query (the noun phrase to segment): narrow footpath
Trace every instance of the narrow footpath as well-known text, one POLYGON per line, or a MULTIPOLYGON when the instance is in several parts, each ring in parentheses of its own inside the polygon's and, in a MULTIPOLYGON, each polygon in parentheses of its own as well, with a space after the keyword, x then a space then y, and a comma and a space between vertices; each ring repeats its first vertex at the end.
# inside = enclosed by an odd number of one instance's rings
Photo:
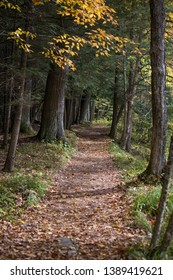
POLYGON ((123 187, 123 182, 112 158, 108 151, 108 147, 110 139, 107 136, 107 131, 106 127, 94 126, 78 130, 78 148, 75 154, 60 171, 55 174, 52 183, 47 192, 40 205, 35 206, 28 208, 22 217, 11 225, 9 222, 4 222, 3 229, 3 233, 1 230, 0 258, 11 259, 92 259, 98 260, 101 259, 127 259, 126 250, 139 241, 143 233, 141 230, 133 227, 133 222, 130 217, 129 208, 129 202, 123 187))

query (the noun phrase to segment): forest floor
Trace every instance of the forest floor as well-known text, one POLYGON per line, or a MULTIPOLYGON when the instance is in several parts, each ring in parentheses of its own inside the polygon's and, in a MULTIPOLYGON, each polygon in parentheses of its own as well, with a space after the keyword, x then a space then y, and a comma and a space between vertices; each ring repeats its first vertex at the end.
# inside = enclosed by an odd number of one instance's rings
POLYGON ((133 226, 133 220, 130 214, 130 199, 126 194, 123 181, 119 172, 108 150, 110 140, 107 134, 107 128, 100 126, 93 126, 85 128, 76 128, 78 137, 77 151, 67 163, 53 176, 51 185, 48 189, 40 204, 36 206, 28 207, 21 217, 12 223, 5 221, 0 222, 1 231, 0 234, 0 259, 93 259, 97 260, 106 259, 128 259, 127 250, 132 246, 139 242, 145 235, 142 230, 133 226))

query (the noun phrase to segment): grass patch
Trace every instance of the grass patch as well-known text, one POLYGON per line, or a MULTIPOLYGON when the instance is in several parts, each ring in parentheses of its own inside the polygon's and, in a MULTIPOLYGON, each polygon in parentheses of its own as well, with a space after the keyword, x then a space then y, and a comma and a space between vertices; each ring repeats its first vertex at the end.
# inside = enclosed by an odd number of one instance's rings
POLYGON ((142 156, 140 154, 136 155, 133 155, 121 149, 118 144, 117 144, 113 141, 110 143, 109 150, 112 155, 117 167, 119 168, 123 178, 127 179, 131 179, 132 178, 138 174, 143 172, 145 169, 147 164, 147 160, 142 156))
POLYGON ((104 117, 106 118, 97 119, 96 121, 96 119, 91 123, 95 125, 100 125, 111 126, 111 121, 112 123, 111 119, 104 117))
POLYGON ((41 176, 36 175, 38 176, 16 174, 16 175, 6 177, 0 180, 0 217, 2 218, 13 219, 17 214, 21 213, 22 208, 25 208, 31 205, 36 204, 40 201, 41 197, 45 194, 47 182, 43 180, 41 176))
POLYGON ((131 207, 133 218, 134 216, 134 225, 141 228, 145 230, 147 234, 151 234, 152 232, 152 227, 153 223, 156 213, 160 196, 161 191, 161 187, 159 186, 154 186, 150 185, 146 186, 142 183, 141 186, 136 186, 138 187, 131 188, 128 194, 129 195, 133 198, 132 201, 132 207, 131 207))
MULTIPOLYGON (((156 186, 150 185, 139 187, 132 189, 131 189, 130 193, 133 197, 133 202, 132 207, 133 213, 141 213, 145 215, 146 219, 149 223, 153 223, 152 222, 155 217, 157 213, 157 209, 160 197, 161 191, 161 187, 158 183, 156 186)), ((167 202, 165 214, 165 224, 167 224, 168 219, 170 215, 173 211, 173 190, 171 187, 167 198, 167 202)), ((164 230, 164 226, 163 224, 163 228, 164 230)))
MULTIPOLYGON (((44 143, 37 142, 25 143, 21 143, 18 147, 16 154, 15 163, 15 167, 14 172, 8 174, 4 173, 0 173, 0 218, 10 220, 21 214, 24 209, 29 206, 38 204, 46 191, 46 187, 50 184, 51 180, 53 174, 59 170, 67 160, 71 157, 75 150, 77 138, 75 134, 69 131, 66 134, 68 141, 65 145, 61 142, 44 143)), ((1 150, 1 154, 5 157, 4 151, 1 150)))
POLYGON ((71 132, 66 132, 67 138, 67 143, 63 144, 62 142, 58 141, 54 141, 50 143, 41 142, 29 143, 24 143, 20 145, 17 151, 16 158, 16 169, 18 172, 21 171, 25 171, 34 173, 39 171, 40 172, 44 172, 45 175, 48 176, 48 174, 54 172, 60 168, 71 156, 74 152, 76 147, 76 141, 77 139, 75 134, 71 132))

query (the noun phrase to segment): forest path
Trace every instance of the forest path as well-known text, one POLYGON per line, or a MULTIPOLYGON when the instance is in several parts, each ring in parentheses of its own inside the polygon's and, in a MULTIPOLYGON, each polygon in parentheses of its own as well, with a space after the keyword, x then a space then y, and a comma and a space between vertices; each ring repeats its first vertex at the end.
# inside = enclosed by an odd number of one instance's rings
POLYGON ((52 185, 48 190, 41 204, 27 209, 21 219, 12 224, 4 222, 3 229, 4 233, 1 233, 3 240, 0 250, 1 258, 12 259, 122 259, 126 258, 124 250, 139 241, 143 233, 138 229, 130 226, 133 222, 130 217, 129 212, 129 202, 122 184, 122 180, 108 151, 108 147, 110 140, 107 136, 107 128, 99 126, 94 126, 83 129, 76 129, 79 136, 78 145, 78 149, 75 154, 62 169, 55 174, 52 185))

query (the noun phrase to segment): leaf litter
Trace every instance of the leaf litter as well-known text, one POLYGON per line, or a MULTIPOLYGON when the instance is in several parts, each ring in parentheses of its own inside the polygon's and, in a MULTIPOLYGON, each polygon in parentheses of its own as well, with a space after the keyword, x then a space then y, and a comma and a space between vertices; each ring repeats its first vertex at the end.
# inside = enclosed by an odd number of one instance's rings
POLYGON ((78 142, 78 149, 74 156, 52 177, 52 183, 49 187, 46 194, 39 205, 35 206, 29 206, 20 218, 12 222, 1 220, 0 223, 1 228, 0 237, 0 259, 93 259, 97 260, 106 259, 127 259, 126 250, 141 240, 146 235, 141 229, 137 228, 131 227, 133 221, 130 215, 130 201, 123 186, 123 181, 118 170, 108 151, 108 147, 110 139, 107 136, 107 128, 99 126, 95 126, 81 129, 76 128, 79 137, 78 142))

